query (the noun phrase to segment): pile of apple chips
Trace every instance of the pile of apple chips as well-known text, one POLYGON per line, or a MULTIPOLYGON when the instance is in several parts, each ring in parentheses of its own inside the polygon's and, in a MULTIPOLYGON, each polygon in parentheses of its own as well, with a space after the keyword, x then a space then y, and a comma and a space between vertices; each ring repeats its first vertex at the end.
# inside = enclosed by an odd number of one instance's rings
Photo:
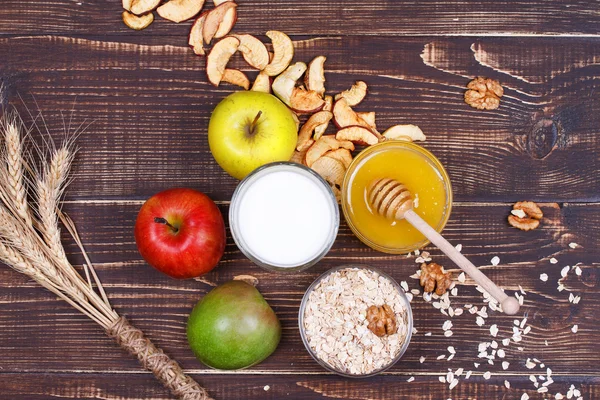
MULTIPOLYGON (((267 31, 266 36, 272 41, 272 53, 260 39, 248 34, 229 34, 237 21, 237 4, 231 0, 213 0, 215 7, 197 16, 191 28, 188 43, 196 55, 206 56, 206 71, 209 82, 218 87, 222 81, 239 86, 244 89, 272 93, 291 109, 298 122, 299 133, 296 150, 291 160, 308 166, 321 175, 330 185, 338 198, 345 173, 353 158, 352 153, 356 145, 368 146, 387 140, 426 140, 423 133, 416 125, 396 125, 381 133, 377 130, 375 112, 356 112, 352 108, 363 101, 368 91, 367 83, 358 80, 351 88, 333 96, 326 94, 324 67, 326 57, 321 55, 314 58, 308 65, 303 62, 293 62, 294 46, 292 41, 285 33, 278 31, 267 31), (253 83, 240 69, 227 68, 230 58, 239 51, 246 62, 259 72, 253 83), (300 127, 299 114, 308 115, 308 120, 300 127), (326 134, 331 121, 334 125, 336 134, 326 134)), ((172 0, 160 6, 161 0, 123 0, 123 22, 132 29, 145 29, 154 19, 152 12, 155 8, 160 16, 174 22, 181 22, 192 18, 199 14, 204 4, 204 0, 172 0)))

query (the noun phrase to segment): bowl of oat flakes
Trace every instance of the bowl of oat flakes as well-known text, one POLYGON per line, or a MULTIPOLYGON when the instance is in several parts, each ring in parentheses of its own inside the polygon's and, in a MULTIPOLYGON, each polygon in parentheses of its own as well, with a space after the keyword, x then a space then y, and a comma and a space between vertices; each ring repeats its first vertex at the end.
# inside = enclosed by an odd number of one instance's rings
POLYGON ((406 350, 410 341, 413 327, 413 319, 410 304, 400 285, 388 275, 374 268, 358 265, 348 265, 331 269, 315 280, 307 290, 301 302, 298 321, 302 340, 309 353, 323 367, 342 376, 351 377, 366 377, 375 375, 392 367, 402 356, 406 350))

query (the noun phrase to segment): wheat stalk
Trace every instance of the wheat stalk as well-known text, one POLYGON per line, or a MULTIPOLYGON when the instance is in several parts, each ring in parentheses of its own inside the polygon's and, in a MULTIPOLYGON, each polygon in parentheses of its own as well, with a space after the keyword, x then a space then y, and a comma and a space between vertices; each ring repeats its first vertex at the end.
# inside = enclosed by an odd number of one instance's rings
POLYGON ((211 400, 203 388, 183 372, 179 365, 151 343, 140 330, 133 326, 113 309, 84 247, 72 220, 60 210, 61 197, 69 182, 70 169, 75 153, 72 140, 67 139, 63 145, 57 148, 52 144, 44 143, 50 153, 47 161, 41 148, 36 152, 42 156, 37 170, 31 166, 35 165, 23 143, 22 124, 16 113, 1 116, 0 121, 0 137, 2 141, 0 152, 0 261, 31 278, 98 324, 126 350, 138 358, 142 365, 151 372, 180 399, 191 400, 211 400), (62 245, 59 219, 63 223, 81 250, 86 262, 84 268, 86 280, 69 261, 62 245))

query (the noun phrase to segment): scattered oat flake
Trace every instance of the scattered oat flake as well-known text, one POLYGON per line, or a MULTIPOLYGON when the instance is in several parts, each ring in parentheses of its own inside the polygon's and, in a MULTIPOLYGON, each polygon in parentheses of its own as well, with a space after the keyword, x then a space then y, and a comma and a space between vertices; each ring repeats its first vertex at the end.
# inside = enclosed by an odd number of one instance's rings
POLYGON ((570 242, 568 246, 572 249, 574 249, 578 247, 578 244, 574 242, 570 242))
POLYGON ((457 244, 455 247, 455 249, 459 252, 461 252, 462 248, 462 244, 457 244))
POLYGON ((508 389, 510 389, 510 382, 507 380, 504 381, 504 386, 508 389))
POLYGON ((529 399, 529 395, 527 393, 523 393, 521 397, 521 400, 527 400, 529 399))
POLYGON ((504 361, 503 363, 502 361, 502 366, 503 370, 507 370, 509 367, 510 363, 506 361, 504 361))
POLYGON ((453 332, 450 330, 446 331, 445 330, 444 335, 445 337, 449 337, 453 335, 453 332))
POLYGON ((491 373, 490 371, 486 371, 483 375, 483 378, 487 380, 491 378, 491 373))
POLYGON ((533 369, 536 365, 535 363, 528 358, 526 362, 526 364, 525 364, 528 369, 533 369))
POLYGON ((498 256, 494 256, 491 260, 491 264, 494 266, 497 266, 500 262, 500 258, 498 256))
POLYGON ((450 384, 449 386, 449 390, 451 390, 458 385, 459 382, 458 379, 455 378, 450 384))
POLYGON ((577 333, 578 329, 578 325, 576 323, 571 329, 571 330, 573 333, 577 333))
POLYGON ((540 280, 544 282, 547 282, 548 280, 548 275, 546 273, 542 273, 541 275, 540 273, 540 280))
POLYGON ((503 349, 499 349, 497 353, 498 357, 500 358, 504 358, 505 356, 505 351, 503 349))
POLYGON ((502 340, 502 344, 505 346, 508 346, 510 343, 510 338, 506 338, 502 340))
POLYGON ((438 379, 441 383, 446 383, 446 377, 444 376, 439 376, 438 379))
POLYGON ((497 324, 494 324, 490 326, 490 334, 494 337, 496 337, 498 333, 499 330, 498 329, 497 324))
POLYGON ((575 272, 577 276, 581 276, 582 274, 582 269, 578 266, 575 267, 575 272))
POLYGON ((263 391, 269 391, 270 390, 270 386, 269 385, 265 385, 263 389, 265 390, 263 391))
POLYGON ((485 320, 480 316, 477 316, 476 321, 477 325, 479 326, 483 326, 485 324, 485 320))
POLYGON ((407 382, 411 382, 415 380, 416 379, 412 376, 408 378, 407 381, 407 382))
POLYGON ((551 264, 557 264, 558 262, 558 260, 556 258, 552 257, 553 258, 549 258, 551 259, 549 260, 551 264))
POLYGON ((422 356, 421 356, 419 360, 421 362, 419 363, 424 363, 424 362, 426 359, 426 357, 422 356))
POLYGON ((451 292, 450 292, 452 296, 457 296, 458 292, 458 288, 455 287, 451 289, 451 292))
POLYGON ((457 279, 460 283, 464 283, 466 281, 466 277, 464 272, 461 272, 458 277, 457 279))
POLYGON ((565 266, 561 271, 561 275, 563 278, 567 276, 568 273, 570 268, 569 266, 565 266))
POLYGON ((438 360, 441 360, 445 358, 447 356, 444 354, 439 355, 436 359, 438 360))
POLYGON ((446 331, 452 328, 453 325, 451 321, 450 320, 446 320, 442 326, 442 328, 445 332, 446 331))
POLYGON ((549 346, 549 344, 547 340, 544 341, 544 342, 546 346, 549 346))
POLYGON ((430 332, 428 332, 423 335, 425 336, 430 336, 433 334, 430 332))
POLYGON ((472 371, 470 370, 468 371, 467 372, 465 376, 465 379, 469 379, 472 374, 472 371))

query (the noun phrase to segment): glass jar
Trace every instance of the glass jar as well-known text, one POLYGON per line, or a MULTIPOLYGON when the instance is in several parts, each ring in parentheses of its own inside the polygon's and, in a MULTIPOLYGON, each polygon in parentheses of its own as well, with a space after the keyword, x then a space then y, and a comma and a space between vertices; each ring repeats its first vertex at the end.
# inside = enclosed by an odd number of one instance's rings
POLYGON ((229 214, 230 229, 234 240, 240 251, 256 264, 270 271, 283 272, 297 272, 312 266, 325 256, 334 243, 339 228, 340 214, 336 198, 328 183, 314 171, 300 164, 288 162, 274 162, 258 168, 241 181, 233 194, 229 214))
POLYGON ((345 218, 353 233, 365 244, 376 250, 393 254, 407 253, 425 246, 430 242, 405 220, 390 220, 376 213, 367 202, 366 189, 373 181, 382 178, 392 178, 404 184, 410 190, 414 203, 414 211, 439 232, 443 230, 449 218, 452 206, 452 189, 448 174, 438 159, 424 148, 411 142, 395 140, 383 142, 369 147, 362 151, 353 161, 346 172, 342 187, 342 207, 345 218))

